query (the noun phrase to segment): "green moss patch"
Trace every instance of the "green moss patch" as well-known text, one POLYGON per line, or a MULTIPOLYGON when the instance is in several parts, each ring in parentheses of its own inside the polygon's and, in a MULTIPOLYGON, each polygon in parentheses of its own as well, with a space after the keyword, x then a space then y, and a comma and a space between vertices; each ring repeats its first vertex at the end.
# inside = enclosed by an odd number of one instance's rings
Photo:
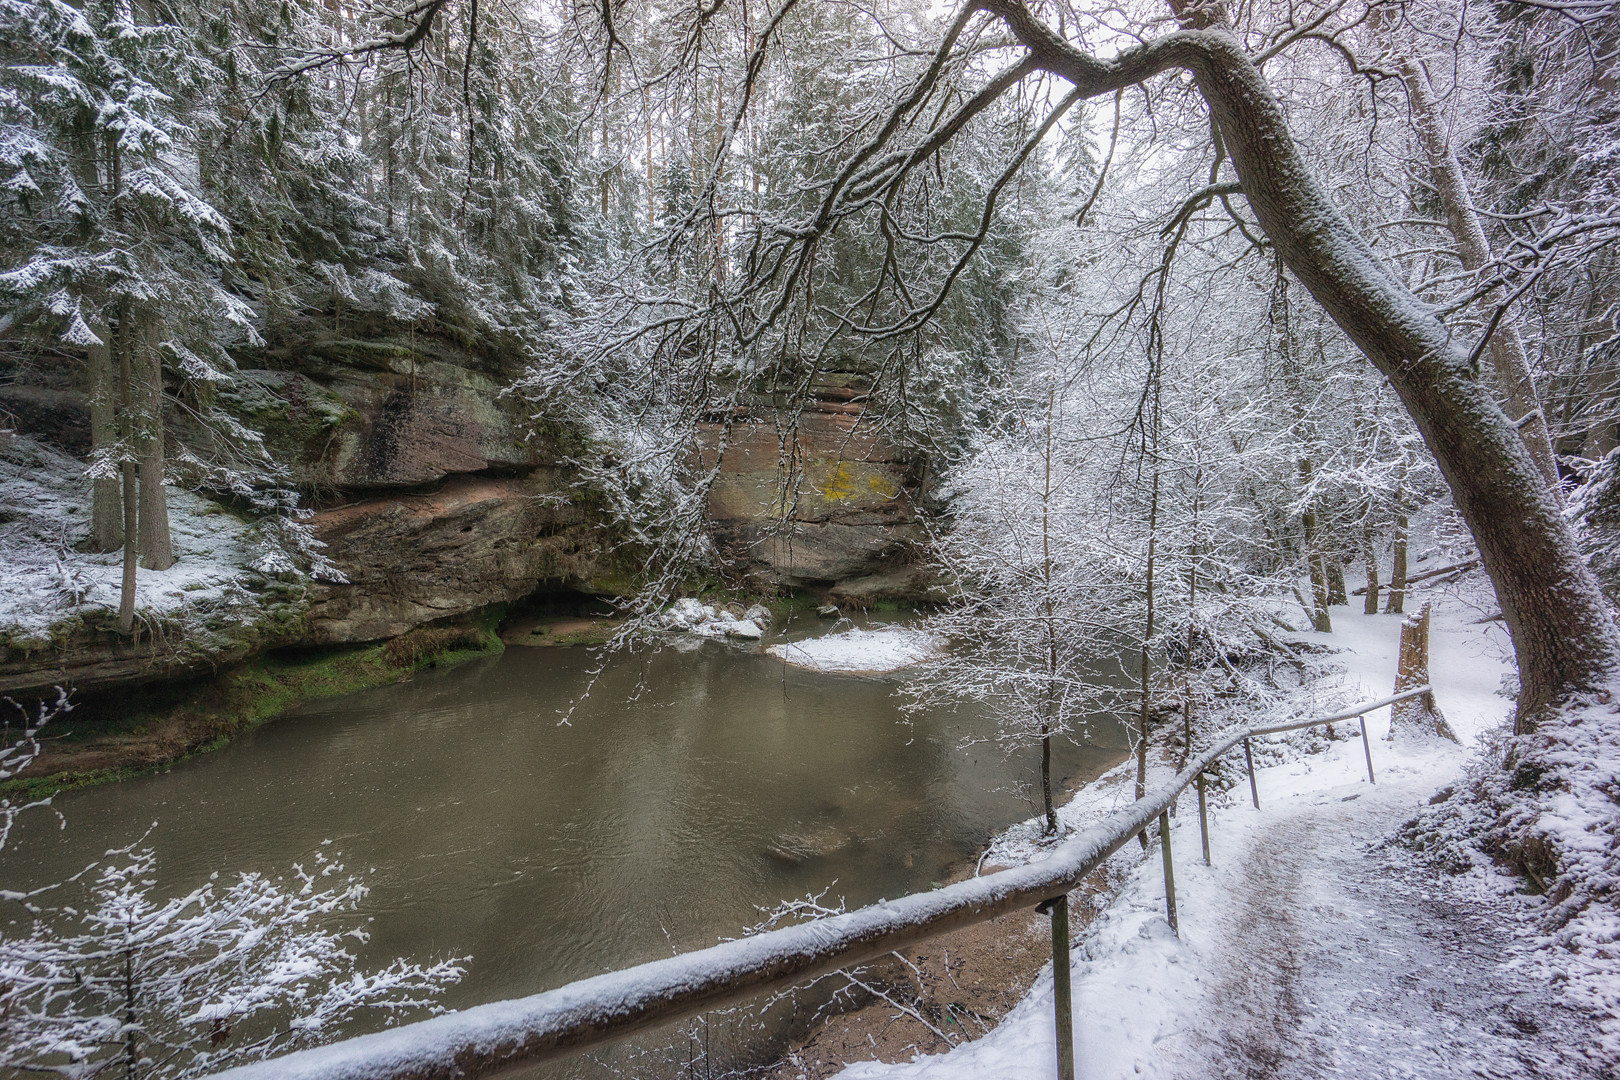
MULTIPOLYGON (((114 717, 75 723, 76 713, 46 729, 53 741, 28 777, 0 785, 0 797, 40 798, 64 790, 102 784, 144 773, 189 756, 216 749, 304 701, 350 693, 408 678, 412 672, 498 653, 504 648, 492 626, 494 614, 482 626, 420 629, 379 645, 264 655, 204 683, 121 693, 114 717)), ((85 711, 90 714, 115 712, 105 703, 92 701, 85 711)))

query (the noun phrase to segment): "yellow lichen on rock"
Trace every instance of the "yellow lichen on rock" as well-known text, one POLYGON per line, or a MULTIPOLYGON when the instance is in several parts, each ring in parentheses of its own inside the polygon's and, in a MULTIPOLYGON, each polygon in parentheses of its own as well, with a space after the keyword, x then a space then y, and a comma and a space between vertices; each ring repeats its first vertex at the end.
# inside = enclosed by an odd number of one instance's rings
POLYGON ((830 502, 840 502, 856 496, 855 479, 851 472, 849 463, 839 460, 834 465, 826 481, 818 486, 818 490, 822 497, 830 502))

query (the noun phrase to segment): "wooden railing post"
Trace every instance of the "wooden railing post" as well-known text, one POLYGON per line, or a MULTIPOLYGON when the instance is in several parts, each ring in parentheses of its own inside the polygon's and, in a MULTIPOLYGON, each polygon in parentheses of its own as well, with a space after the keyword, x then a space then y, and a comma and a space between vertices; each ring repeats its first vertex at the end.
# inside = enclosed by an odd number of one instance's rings
POLYGON ((1075 1080, 1076 1075, 1073 1030, 1073 1018, 1067 893, 1037 904, 1037 910, 1047 912, 1051 920, 1057 1067, 1059 1080, 1075 1080))
POLYGON ((1375 784, 1373 766, 1370 751, 1370 743, 1366 725, 1365 714, 1358 718, 1364 746, 1369 782, 1375 784))
POLYGON ((1252 801, 1254 808, 1259 809, 1257 786, 1250 742, 1250 738, 1243 738, 1243 744, 1252 801))
POLYGON ((1200 772, 1196 780, 1197 789, 1203 856, 1206 866, 1211 865, 1211 854, 1207 812, 1206 781, 1204 773, 1200 772))
POLYGON ((1169 816, 1167 811, 1160 815, 1159 821, 1166 899, 1167 921, 1172 931, 1179 936, 1179 929, 1174 880, 1169 816))

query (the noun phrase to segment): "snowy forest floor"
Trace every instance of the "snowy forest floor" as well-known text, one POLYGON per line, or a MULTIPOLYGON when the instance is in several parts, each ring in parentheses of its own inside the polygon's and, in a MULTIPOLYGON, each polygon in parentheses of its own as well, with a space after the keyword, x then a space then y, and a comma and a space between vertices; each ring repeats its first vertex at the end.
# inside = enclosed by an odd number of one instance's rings
MULTIPOLYGON (((1325 751, 1259 770, 1260 811, 1248 806, 1246 784, 1227 794, 1212 812, 1212 867, 1202 865, 1195 802, 1185 799, 1173 830, 1180 938, 1166 924, 1159 854, 1131 847, 1114 858, 1136 862, 1106 908, 1079 937, 1073 956, 1075 1031, 1080 1077, 1620 1077, 1598 1049, 1599 1023, 1558 993, 1530 952, 1541 899, 1517 892, 1518 880, 1485 866, 1455 878, 1438 872, 1390 839, 1440 789, 1455 780, 1483 734, 1505 722, 1510 705, 1496 690, 1511 666, 1502 628, 1486 619, 1478 587, 1420 592, 1415 600, 1435 599, 1433 677, 1439 704, 1464 743, 1373 741, 1377 785, 1368 785, 1360 739, 1332 743, 1325 751)), ((848 1080, 965 1080, 978 1077, 1039 1078, 1056 1076, 1050 966, 1022 1001, 986 1037, 901 1064, 860 1063, 840 1074, 848 1080)), ((1344 689, 1360 700, 1387 694, 1393 681, 1399 618, 1337 610, 1332 641, 1347 669, 1344 689)), ((1064 809, 1071 821, 1096 814, 1113 797, 1082 797, 1064 809)), ((1369 717, 1369 731, 1381 737, 1389 727, 1386 709, 1369 717)))

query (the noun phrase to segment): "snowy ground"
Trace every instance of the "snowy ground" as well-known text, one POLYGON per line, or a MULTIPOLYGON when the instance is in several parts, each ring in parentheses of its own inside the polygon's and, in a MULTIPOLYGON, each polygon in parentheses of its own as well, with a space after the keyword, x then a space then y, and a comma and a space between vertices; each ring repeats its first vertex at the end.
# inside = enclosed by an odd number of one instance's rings
POLYGON ((944 641, 937 635, 909 627, 889 627, 878 629, 855 629, 792 643, 773 645, 766 650, 789 664, 824 672, 867 673, 893 671, 921 662, 944 647, 944 641))
MULTIPOLYGON (((74 547, 89 533, 90 486, 82 463, 26 437, 14 436, 0 450, 0 617, 0 633, 14 644, 45 643, 52 626, 89 610, 117 611, 121 581, 122 553, 88 554, 74 547)), ((168 571, 138 570, 138 609, 148 615, 173 616, 187 609, 201 610, 250 601, 244 586, 260 576, 247 569, 252 561, 248 526, 213 502, 171 486, 168 494, 176 562, 168 571)))
MULTIPOLYGON (((1445 879, 1384 840, 1458 774, 1476 737, 1506 718, 1510 703, 1496 692, 1509 668, 1505 634, 1478 602, 1438 594, 1432 646, 1437 702, 1465 744, 1373 742, 1378 784, 1368 785, 1360 740, 1334 743, 1326 752, 1259 771, 1260 811, 1241 787, 1212 814, 1212 867, 1203 866, 1194 798, 1185 798, 1172 833, 1181 934, 1175 937, 1165 920, 1159 852, 1144 859, 1134 845, 1115 859, 1137 860, 1122 889, 1073 951, 1075 1033, 1080 1077, 1610 1077, 1613 1066, 1581 1055, 1598 1037, 1593 1021, 1560 999, 1525 959, 1535 902, 1507 894, 1488 871, 1445 879)), ((939 1056, 899 1065, 859 1064, 841 1074, 848 1080, 957 1080, 1056 1076, 1050 970, 992 1034, 939 1056)), ((1393 682, 1399 619, 1355 613, 1335 608, 1333 643, 1346 650, 1347 682, 1362 700, 1387 694, 1393 682)), ((1070 820, 1092 817, 1129 797, 1127 785, 1105 786, 1064 809, 1070 820)), ((991 857, 1003 862, 1030 849, 1014 834, 991 857)), ((1387 709, 1368 719, 1377 737, 1388 731, 1387 709)))

